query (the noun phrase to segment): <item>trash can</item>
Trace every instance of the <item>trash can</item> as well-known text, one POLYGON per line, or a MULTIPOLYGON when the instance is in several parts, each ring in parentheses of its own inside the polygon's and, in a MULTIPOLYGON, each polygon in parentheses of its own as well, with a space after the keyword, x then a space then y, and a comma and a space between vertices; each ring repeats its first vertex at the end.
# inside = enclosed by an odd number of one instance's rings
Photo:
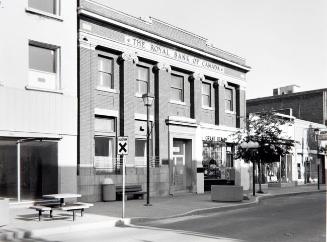
POLYGON ((102 183, 102 200, 105 201, 115 201, 116 199, 116 189, 115 185, 112 180, 111 178, 106 178, 102 183))

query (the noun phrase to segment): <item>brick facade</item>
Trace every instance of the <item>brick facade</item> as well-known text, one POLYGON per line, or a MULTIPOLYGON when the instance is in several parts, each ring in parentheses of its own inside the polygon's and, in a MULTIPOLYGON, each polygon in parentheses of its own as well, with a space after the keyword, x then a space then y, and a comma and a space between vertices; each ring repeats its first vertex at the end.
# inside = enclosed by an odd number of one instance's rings
MULTIPOLYGON (((172 154, 177 152, 175 147, 178 143, 183 144, 184 154, 183 161, 187 167, 185 171, 187 175, 185 189, 191 192, 197 192, 197 167, 202 167, 202 129, 206 129, 202 124, 209 125, 213 135, 225 138, 234 130, 243 126, 243 116, 245 112, 245 74, 249 69, 242 59, 226 52, 211 49, 206 47, 206 40, 199 38, 158 21, 153 22, 152 26, 139 20, 132 23, 123 14, 111 11, 107 7, 88 1, 81 1, 79 17, 80 25, 79 51, 80 55, 80 94, 79 106, 80 110, 79 137, 80 150, 79 171, 79 190, 85 200, 92 201, 101 200, 101 182, 109 176, 116 184, 122 184, 120 169, 109 170, 95 167, 95 120, 96 116, 114 118, 116 124, 114 132, 116 136, 128 136, 129 142, 129 151, 126 162, 126 184, 141 184, 146 191, 146 169, 144 161, 135 155, 139 151, 136 143, 137 139, 143 138, 146 131, 144 124, 146 117, 146 109, 140 94, 136 93, 138 72, 139 66, 147 68, 150 92, 154 94, 155 100, 150 109, 151 133, 151 141, 153 153, 151 156, 150 191, 151 196, 164 196, 172 194, 178 190, 174 184, 181 181, 182 177, 176 175, 176 161, 172 154), (107 90, 97 87, 97 82, 99 78, 98 55, 107 57, 113 60, 112 75, 114 87, 107 90), (134 37, 148 45, 154 43, 165 51, 175 51, 181 56, 166 58, 167 53, 156 54, 153 49, 143 50, 128 46, 127 40, 134 37), (172 100, 172 75, 176 75, 183 79, 182 86, 182 101, 172 100), (208 83, 210 87, 210 107, 204 108, 202 102, 202 82, 208 83), (229 113, 225 109, 225 89, 229 87, 232 91, 232 109, 229 113), (203 54, 199 53, 197 49, 191 50, 177 46, 180 42, 189 48, 200 48, 203 54), (155 40, 147 35, 154 34, 167 39, 155 40), (177 35, 168 35, 164 33, 167 27, 177 35), (196 63, 190 64, 189 58, 202 62, 202 66, 196 63), (208 59, 209 54, 215 54, 217 60, 208 59), (219 72, 215 69, 217 65, 221 66, 219 72), (114 24, 110 21, 118 21, 120 24, 114 24), (129 30, 125 26, 138 29, 129 30), (179 41, 174 44, 169 41, 179 41), (160 25, 162 28, 153 28, 160 25), (147 34, 142 33, 147 30, 147 34)), ((119 157, 116 162, 120 167, 119 157)))
POLYGON ((316 90, 294 93, 287 94, 260 98, 247 100, 247 113, 259 112, 265 110, 275 110, 292 109, 292 115, 299 119, 305 120, 326 125, 327 119, 327 101, 326 97, 327 93, 327 89, 319 89, 321 90, 316 90))

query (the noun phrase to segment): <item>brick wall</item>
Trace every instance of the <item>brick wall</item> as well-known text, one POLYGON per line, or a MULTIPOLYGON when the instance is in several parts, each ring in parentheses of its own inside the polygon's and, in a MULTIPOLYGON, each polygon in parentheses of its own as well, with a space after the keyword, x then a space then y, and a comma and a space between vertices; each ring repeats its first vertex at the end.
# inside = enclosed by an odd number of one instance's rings
POLYGON ((307 92, 303 94, 299 93, 293 94, 288 94, 280 96, 276 96, 249 100, 247 102, 247 113, 264 111, 291 108, 293 112, 293 114, 296 118, 314 122, 324 124, 323 115, 324 115, 323 108, 323 92, 307 92))

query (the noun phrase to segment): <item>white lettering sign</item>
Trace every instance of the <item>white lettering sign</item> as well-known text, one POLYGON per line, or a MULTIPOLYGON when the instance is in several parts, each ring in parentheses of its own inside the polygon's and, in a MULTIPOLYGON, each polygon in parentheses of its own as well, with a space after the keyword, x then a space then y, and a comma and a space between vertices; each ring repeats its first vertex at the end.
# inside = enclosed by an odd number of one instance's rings
POLYGON ((222 73, 224 72, 224 67, 208 61, 189 55, 163 46, 160 46, 150 42, 130 36, 125 35, 125 44, 127 44, 136 48, 142 49, 163 56, 182 62, 193 65, 210 70, 215 72, 222 73))

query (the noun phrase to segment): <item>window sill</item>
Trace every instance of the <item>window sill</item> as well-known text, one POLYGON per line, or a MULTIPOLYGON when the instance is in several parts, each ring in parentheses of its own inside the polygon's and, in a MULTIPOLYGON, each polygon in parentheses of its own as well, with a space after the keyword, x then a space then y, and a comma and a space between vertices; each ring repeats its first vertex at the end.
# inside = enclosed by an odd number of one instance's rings
POLYGON ((49 18, 59 21, 63 21, 63 18, 58 15, 53 14, 49 13, 47 13, 47 12, 32 8, 28 7, 24 9, 26 10, 25 11, 29 13, 43 16, 49 18))
POLYGON ((213 111, 214 111, 214 108, 206 106, 202 106, 202 109, 213 111))
POLYGON ((180 105, 186 106, 186 103, 184 102, 179 101, 175 100, 170 100, 169 103, 180 105))
POLYGON ((143 93, 142 95, 142 93, 137 93, 136 92, 135 97, 142 98, 143 93))
POLYGON ((55 90, 51 89, 47 89, 31 86, 27 86, 29 85, 25 86, 25 89, 28 90, 39 91, 44 92, 55 93, 59 94, 63 94, 63 90, 61 89, 55 90))
POLYGON ((98 86, 97 88, 96 86, 96 90, 101 91, 112 93, 117 93, 115 94, 119 93, 114 89, 103 87, 98 86))
POLYGON ((236 112, 227 110, 226 111, 225 109, 225 113, 232 114, 234 114, 235 116, 236 112))

